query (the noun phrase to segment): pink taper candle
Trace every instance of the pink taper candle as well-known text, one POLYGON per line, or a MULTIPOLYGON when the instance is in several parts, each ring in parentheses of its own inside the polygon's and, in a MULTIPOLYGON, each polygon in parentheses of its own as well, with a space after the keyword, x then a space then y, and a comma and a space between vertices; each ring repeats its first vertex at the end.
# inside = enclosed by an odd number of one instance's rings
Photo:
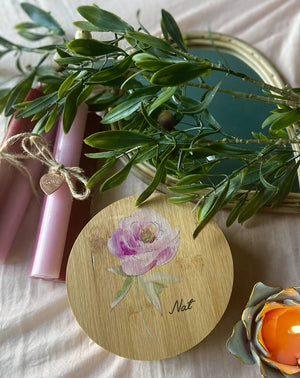
MULTIPOLYGON (((29 275, 33 278, 56 279, 59 277, 68 228, 72 206, 72 196, 66 182, 59 189, 50 195, 45 196, 35 243, 34 252, 29 275)), ((63 131, 61 121, 59 124, 54 149, 54 156, 57 161, 65 166, 71 167, 79 165, 87 116, 88 109, 87 105, 83 104, 78 108, 76 116, 70 130, 66 135, 63 131)))
MULTIPOLYGON (((5 161, 1 159, 0 164, 0 179, 1 183, 0 188, 0 209, 2 209, 2 205, 7 202, 6 195, 10 192, 10 188, 13 178, 20 175, 20 171, 15 168, 5 161)), ((32 131, 36 123, 31 121, 31 117, 25 118, 15 118, 15 114, 10 122, 7 130, 0 145, 6 141, 13 136, 23 133, 32 131)), ((24 101, 31 101, 43 95, 42 91, 38 89, 32 88, 29 92, 24 101)), ((21 152, 20 142, 17 142, 9 146, 6 150, 7 153, 15 154, 21 152)))
MULTIPOLYGON (((5 199, 1 204, 0 215, 0 263, 4 263, 6 260, 20 226, 26 213, 26 210, 33 196, 33 191, 28 177, 19 172, 13 176, 10 182, 9 190, 6 192, 5 199)), ((25 160, 22 164, 26 167, 30 174, 34 183, 38 183, 44 168, 41 162, 37 160, 29 159, 31 160, 25 160)), ((46 137, 47 140, 51 146, 53 145, 54 135, 54 127, 46 137)))

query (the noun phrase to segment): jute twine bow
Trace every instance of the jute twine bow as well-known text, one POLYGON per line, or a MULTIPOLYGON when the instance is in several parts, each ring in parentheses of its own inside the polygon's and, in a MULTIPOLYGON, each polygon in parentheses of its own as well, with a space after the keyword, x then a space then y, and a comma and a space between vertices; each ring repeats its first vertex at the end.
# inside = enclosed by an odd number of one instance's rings
POLYGON ((79 167, 66 167, 55 160, 53 155, 48 146, 46 139, 40 135, 31 133, 22 133, 11 137, 4 142, 0 148, 0 161, 3 159, 18 169, 28 177, 32 190, 36 195, 36 191, 33 179, 29 170, 20 160, 33 158, 38 160, 42 163, 49 167, 49 173, 59 173, 63 176, 69 188, 73 198, 80 200, 85 200, 90 194, 90 189, 86 188, 87 179, 84 174, 84 171, 79 167), (21 153, 12 153, 6 152, 7 147, 17 142, 17 141, 21 142, 21 146, 25 154, 21 153), (79 182, 83 184, 83 191, 77 190, 76 182, 79 182))

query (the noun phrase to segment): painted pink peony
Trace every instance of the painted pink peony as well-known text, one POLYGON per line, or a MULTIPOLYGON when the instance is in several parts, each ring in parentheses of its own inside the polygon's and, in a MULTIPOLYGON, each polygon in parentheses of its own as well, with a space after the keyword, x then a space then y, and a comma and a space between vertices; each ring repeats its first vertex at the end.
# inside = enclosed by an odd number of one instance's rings
POLYGON ((179 228, 172 229, 168 221, 158 213, 152 210, 142 210, 135 211, 131 216, 121 219, 118 229, 114 231, 111 237, 108 241, 108 247, 111 253, 122 260, 121 265, 122 269, 127 275, 134 276, 142 275, 157 265, 163 265, 172 260, 176 253, 179 245, 179 228))

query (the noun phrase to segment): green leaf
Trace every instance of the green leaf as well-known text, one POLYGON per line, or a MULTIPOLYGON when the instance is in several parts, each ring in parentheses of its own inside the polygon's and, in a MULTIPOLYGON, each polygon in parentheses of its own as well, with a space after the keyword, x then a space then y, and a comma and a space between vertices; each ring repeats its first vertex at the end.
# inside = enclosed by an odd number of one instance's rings
POLYGON ((59 108, 57 103, 56 103, 54 108, 51 112, 48 118, 46 123, 45 124, 45 132, 51 131, 50 130, 58 119, 61 113, 63 108, 61 105, 59 108))
POLYGON ((167 42, 161 39, 145 33, 134 31, 127 31, 126 34, 127 37, 134 39, 139 42, 143 43, 151 47, 156 48, 165 52, 173 54, 174 52, 174 48, 167 42))
POLYGON ((113 156, 113 158, 108 159, 104 165, 96 172, 90 177, 86 185, 87 188, 90 189, 103 179, 105 176, 112 168, 115 164, 117 160, 113 156))
POLYGON ((104 69, 93 75, 89 78, 88 82, 91 83, 96 84, 105 83, 109 81, 113 80, 124 75, 127 72, 131 65, 132 57, 128 56, 116 64, 111 67, 104 69))
POLYGON ((162 12, 162 23, 164 31, 167 32, 180 49, 186 52, 187 52, 187 49, 184 43, 181 32, 175 20, 172 15, 168 12, 166 10, 162 9, 161 14, 162 12))
POLYGON ((261 182, 266 189, 274 191, 275 190, 277 190, 277 187, 269 183, 265 178, 262 171, 263 165, 263 161, 260 165, 259 173, 259 177, 261 182))
POLYGON ((77 99, 81 92, 83 87, 83 85, 81 82, 75 86, 68 94, 66 97, 63 114, 62 123, 63 130, 65 134, 67 134, 76 116, 77 110, 77 99))
POLYGON ((247 198, 247 194, 245 194, 237 201, 231 210, 227 218, 226 222, 226 226, 228 227, 232 225, 237 218, 240 212, 240 211, 244 204, 247 198))
POLYGON ((140 53, 133 56, 133 62, 134 60, 136 66, 141 69, 144 70, 153 71, 157 71, 171 64, 170 62, 163 61, 158 59, 158 58, 153 55, 146 53, 140 53))
POLYGON ((86 144, 93 147, 101 149, 113 150, 124 149, 129 149, 133 147, 139 146, 148 145, 155 143, 155 140, 145 135, 130 131, 121 130, 119 131, 104 131, 93 134, 88 137, 84 140, 86 144))
POLYGON ((195 193, 201 191, 206 188, 211 187, 211 184, 199 183, 198 184, 194 184, 182 185, 169 186, 168 189, 175 193, 184 194, 195 193))
POLYGON ((286 113, 285 113, 275 120, 272 124, 272 131, 275 131, 283 129, 287 127, 300 121, 300 109, 294 109, 286 113))
POLYGON ((93 39, 75 39, 73 40, 67 44, 67 48, 68 48, 72 51, 81 55, 88 56, 100 56, 115 53, 123 52, 123 50, 118 47, 105 42, 103 42, 93 39))
POLYGON ((0 89, 0 113, 2 113, 2 111, 3 111, 5 107, 10 93, 10 89, 8 88, 2 88, 4 89, 0 89))
POLYGON ((281 116, 281 114, 275 113, 276 114, 272 114, 266 118, 262 124, 262 128, 264 128, 269 125, 271 124, 281 116))
POLYGON ((67 56, 69 57, 64 57, 55 59, 55 60, 58 64, 62 66, 71 64, 76 65, 80 65, 80 64, 89 60, 91 59, 89 57, 75 56, 67 56))
POLYGON ((103 31, 102 29, 98 27, 87 21, 77 21, 72 23, 80 29, 83 30, 91 32, 99 32, 103 31))
POLYGON ((78 106, 82 103, 86 101, 93 91, 94 87, 94 85, 88 85, 86 86, 85 86, 80 94, 77 99, 77 106, 78 106))
POLYGON ((124 167, 104 181, 100 188, 100 191, 103 192, 112 188, 120 185, 127 177, 130 171, 135 160, 136 154, 135 153, 130 159, 124 167))
POLYGON ((206 208, 204 203, 201 213, 199 217, 199 223, 195 230, 194 229, 193 238, 196 238, 200 232, 204 227, 214 216, 222 207, 224 204, 228 191, 230 184, 230 180, 227 180, 214 200, 210 206, 206 208))
POLYGON ((20 23, 14 26, 15 29, 28 29, 39 28, 40 26, 39 24, 30 22, 22 22, 24 23, 20 23))
POLYGON ((262 205, 264 191, 260 191, 255 193, 254 193, 250 200, 246 203, 246 205, 242 208, 238 217, 238 223, 242 223, 253 216, 261 207, 262 205))
POLYGON ((122 287, 116 294, 113 301, 110 306, 111 308, 111 310, 124 299, 126 295, 129 291, 132 285, 133 281, 133 276, 127 276, 126 279, 125 279, 122 287))
POLYGON ((176 147, 174 146, 173 145, 172 149, 167 149, 162 157, 162 158, 156 169, 155 175, 152 181, 148 187, 143 191, 136 201, 136 206, 138 206, 144 202, 155 190, 164 177, 165 171, 165 165, 170 155, 176 147))
POLYGON ((45 125, 47 121, 48 114, 47 113, 43 115, 39 120, 34 127, 32 131, 32 133, 41 134, 44 130, 45 125))
POLYGON ((144 161, 148 161, 155 157, 157 154, 157 145, 155 145, 151 147, 147 146, 146 147, 143 152, 143 148, 140 149, 138 153, 138 155, 136 159, 136 164, 143 163, 144 161))
POLYGON ((149 115, 156 109, 162 105, 166 102, 169 101, 176 92, 178 88, 178 87, 174 86, 176 87, 169 87, 163 91, 151 105, 149 109, 149 115))
POLYGON ((197 196, 196 195, 192 195, 190 196, 183 196, 173 197, 169 197, 168 199, 171 203, 178 204, 189 202, 196 200, 197 196))
POLYGON ((280 187, 278 184, 278 191, 274 197, 272 201, 272 207, 279 206, 287 195, 291 192, 296 175, 297 175, 298 169, 300 165, 300 160, 298 160, 298 162, 294 164, 292 168, 290 169, 286 169, 286 175, 283 176, 282 181, 280 187))
POLYGON ((140 107, 141 101, 152 98, 154 94, 158 91, 159 87, 147 87, 140 90, 136 90, 134 94, 132 95, 126 100, 122 102, 106 114, 102 120, 102 124, 107 124, 115 122, 127 117, 136 111, 140 107))
POLYGON ((35 23, 48 29, 51 30, 57 34, 61 35, 65 34, 62 28, 61 27, 53 17, 47 12, 29 3, 23 2, 25 3, 21 3, 21 7, 34 22, 35 23))
POLYGON ((194 105, 195 106, 185 107, 184 109, 184 113, 187 114, 195 114, 200 113, 207 109, 213 100, 222 82, 221 80, 214 88, 213 90, 207 93, 203 100, 199 103, 194 105))
POLYGON ((81 6, 77 8, 78 12, 82 16, 92 24, 98 27, 101 31, 112 32, 118 34, 124 34, 128 30, 133 30, 132 26, 131 26, 113 13, 109 12, 98 7, 94 5, 95 6, 81 6))
POLYGON ((73 83, 77 76, 78 76, 78 72, 76 71, 73 73, 64 80, 61 84, 58 91, 57 95, 58 99, 61 99, 68 90, 73 83))
MULTIPOLYGON (((6 117, 12 115, 14 112, 14 105, 23 101, 28 93, 32 85, 35 76, 35 72, 33 72, 27 77, 18 83, 9 93, 5 108, 5 113, 4 113, 6 117)), ((21 117, 22 116, 18 113, 17 117, 21 117)))
POLYGON ((200 180, 208 176, 204 173, 200 173, 202 174, 192 174, 185 176, 178 181, 177 185, 186 185, 196 183, 200 180))
POLYGON ((150 81, 153 84, 164 86, 174 86, 182 84, 191 80, 198 77, 203 77, 208 75, 211 71, 210 66, 210 62, 204 60, 201 62, 181 62, 170 65, 164 68, 153 74, 150 81))
POLYGON ((109 158, 119 155, 121 153, 118 151, 102 151, 104 152, 89 153, 85 154, 86 157, 94 159, 98 159, 109 158))
POLYGON ((0 45, 1 45, 11 50, 13 46, 17 46, 17 45, 4 38, 0 36, 0 45))
POLYGON ((22 105, 22 109, 16 114, 16 118, 22 118, 32 116, 52 106, 56 103, 57 99, 57 94, 56 92, 38 98, 32 101, 25 102, 20 104, 17 104, 16 108, 17 108, 22 105))
POLYGON ((48 36, 40 34, 30 32, 26 30, 19 30, 18 33, 21 36, 26 39, 31 41, 35 41, 43 39, 44 38, 48 36))

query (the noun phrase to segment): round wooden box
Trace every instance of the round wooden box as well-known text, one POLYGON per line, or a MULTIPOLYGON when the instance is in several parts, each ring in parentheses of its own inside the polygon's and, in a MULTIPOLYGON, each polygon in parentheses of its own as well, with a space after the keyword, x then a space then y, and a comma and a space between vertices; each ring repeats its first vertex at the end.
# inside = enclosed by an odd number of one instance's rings
POLYGON ((79 324, 89 337, 102 347, 113 353, 127 358, 141 360, 157 360, 177 355, 192 348, 207 336, 220 320, 227 306, 231 293, 233 281, 233 264, 229 246, 222 232, 214 222, 209 223, 194 241, 192 234, 197 222, 193 217, 192 204, 178 205, 170 204, 165 194, 155 194, 137 209, 135 206, 136 196, 125 198, 110 205, 97 214, 84 228, 74 244, 67 267, 67 289, 70 305, 79 324))

